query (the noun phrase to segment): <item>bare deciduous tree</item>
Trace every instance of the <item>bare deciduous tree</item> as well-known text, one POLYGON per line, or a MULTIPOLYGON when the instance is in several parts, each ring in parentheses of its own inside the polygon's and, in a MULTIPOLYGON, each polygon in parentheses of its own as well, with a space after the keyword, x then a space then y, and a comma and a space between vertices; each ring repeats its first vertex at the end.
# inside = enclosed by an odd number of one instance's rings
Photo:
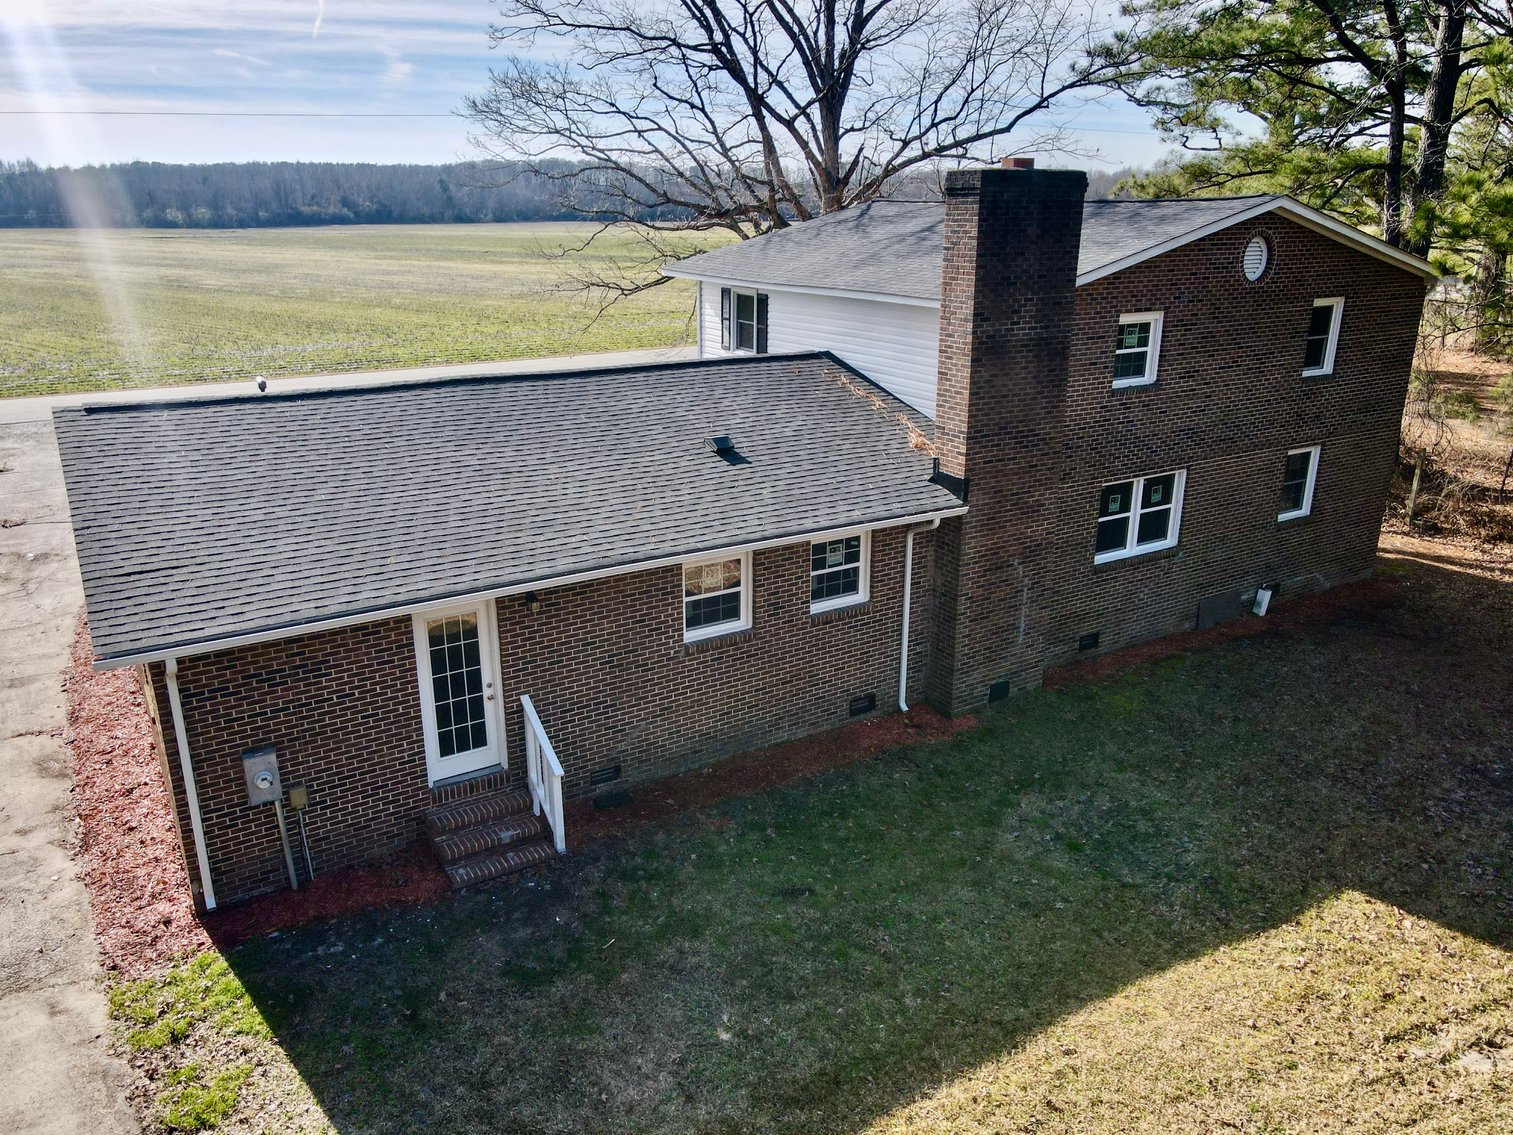
MULTIPOLYGON (((565 200, 602 219, 729 231, 743 238, 878 197, 902 176, 953 160, 982 160, 1032 129, 1041 113, 1128 66, 1127 36, 1103 25, 1092 0, 609 0, 505 0, 491 38, 510 53, 493 72, 488 90, 466 102, 478 142, 491 154, 559 180, 565 200), (582 159, 584 164, 551 170, 552 158, 582 159)), ((1024 138, 1023 145, 1062 144, 1053 127, 1024 138)))

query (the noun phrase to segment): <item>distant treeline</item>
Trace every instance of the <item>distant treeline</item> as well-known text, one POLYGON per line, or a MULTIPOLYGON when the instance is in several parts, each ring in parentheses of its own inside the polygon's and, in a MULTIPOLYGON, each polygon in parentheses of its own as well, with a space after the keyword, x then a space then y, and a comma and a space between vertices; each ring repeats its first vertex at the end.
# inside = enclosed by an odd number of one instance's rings
MULTIPOLYGON (((460 163, 444 165, 391 165, 315 162, 260 162, 187 165, 146 162, 72 168, 43 168, 30 161, 0 162, 0 227, 116 226, 121 227, 208 228, 352 224, 495 222, 579 219, 584 213, 565 204, 562 186, 548 177, 525 173, 497 163, 460 163)), ((576 197, 591 210, 593 201, 579 185, 576 197)))
MULTIPOLYGON (((190 165, 144 162, 73 168, 44 168, 31 161, 0 162, 0 227, 45 227, 92 226, 168 228, 228 228, 312 225, 501 222, 581 219, 595 214, 594 186, 579 182, 571 188, 572 206, 562 181, 499 163, 417 165, 311 162, 260 162, 190 165)), ((1090 174, 1090 197, 1106 197, 1131 169, 1090 174)), ((934 192, 930 177, 922 175, 893 189, 907 195, 934 192)), ((546 165, 547 173, 569 173, 574 167, 566 162, 546 165)), ((678 219, 649 212, 639 220, 678 219)))

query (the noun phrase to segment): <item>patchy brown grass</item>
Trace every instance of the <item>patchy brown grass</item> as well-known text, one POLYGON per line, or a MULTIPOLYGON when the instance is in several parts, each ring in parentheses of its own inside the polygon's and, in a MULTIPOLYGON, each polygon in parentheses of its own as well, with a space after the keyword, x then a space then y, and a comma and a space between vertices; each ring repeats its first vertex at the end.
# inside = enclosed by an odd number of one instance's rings
POLYGON ((980 1066, 864 1129, 867 1135, 946 1131, 959 1135, 1070 1130, 1085 1135, 1185 1132, 1483 1132, 1506 1131, 1513 1116, 1513 1021, 1508 1012, 1513 960, 1507 952, 1351 890, 1335 896, 1280 927, 1148 977, 1059 1021, 1012 1054, 980 1066))
POLYGON ((1383 559, 1402 602, 1365 603, 1008 701, 950 740, 886 748, 863 760, 626 831, 582 849, 550 870, 429 905, 365 913, 246 943, 200 973, 177 969, 122 992, 135 1029, 157 1037, 194 981, 213 982, 232 1002, 140 1056, 144 1074, 162 1084, 188 1064, 202 1085, 249 1065, 223 1131, 838 1132, 1356 1132, 1513 1130, 1513 830, 1513 593, 1492 564, 1422 540, 1383 559))

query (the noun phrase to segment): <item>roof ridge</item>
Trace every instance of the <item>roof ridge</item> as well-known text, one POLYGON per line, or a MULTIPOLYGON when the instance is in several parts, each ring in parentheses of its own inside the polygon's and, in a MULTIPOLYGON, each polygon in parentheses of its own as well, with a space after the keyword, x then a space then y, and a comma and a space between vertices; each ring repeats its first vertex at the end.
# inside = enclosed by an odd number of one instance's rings
POLYGON ((423 390, 491 384, 505 385, 552 380, 580 379, 608 375, 627 375, 645 372, 677 371, 696 368, 765 365, 776 362, 818 358, 834 359, 828 351, 808 350, 799 352, 758 354, 676 360, 660 363, 639 363, 508 374, 447 376, 313 390, 244 392, 180 399, 166 398, 88 403, 54 408, 54 415, 70 414, 92 415, 126 411, 165 410, 244 403, 268 404, 352 397, 403 390, 419 389, 423 390))

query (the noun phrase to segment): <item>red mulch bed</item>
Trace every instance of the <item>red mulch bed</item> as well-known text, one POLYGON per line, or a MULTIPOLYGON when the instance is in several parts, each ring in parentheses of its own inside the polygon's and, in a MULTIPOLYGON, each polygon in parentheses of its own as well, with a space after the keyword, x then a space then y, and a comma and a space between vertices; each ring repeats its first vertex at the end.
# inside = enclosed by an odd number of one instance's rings
MULTIPOLYGON (((193 909, 177 831, 142 692, 134 670, 92 671, 88 630, 81 616, 64 685, 68 701, 67 743, 72 750, 76 807, 81 821, 83 872, 106 968, 129 978, 149 974, 182 957, 313 921, 377 907, 422 903, 446 895, 449 885, 423 841, 393 856, 321 875, 303 890, 266 895, 200 918, 193 909)), ((568 805, 571 846, 578 848, 641 825, 784 784, 906 744, 946 739, 978 724, 973 717, 950 719, 922 706, 909 712, 875 718, 636 787, 628 806, 599 811, 586 799, 568 805)), ((1096 680, 1148 662, 1239 638, 1281 631, 1397 604, 1404 591, 1399 580, 1374 579, 1279 605, 1267 619, 1253 617, 1132 647, 1048 672, 1043 682, 1049 689, 1096 680)))
POLYGON ((448 893, 448 883, 426 846, 419 844, 390 857, 322 875, 303 890, 263 896, 201 918, 194 909, 173 811, 143 694, 134 669, 91 670, 92 649, 85 622, 81 616, 63 680, 68 706, 65 738, 72 755, 75 806, 80 819, 82 867, 105 968, 127 979, 157 972, 174 961, 215 946, 225 947, 279 929, 379 906, 423 902, 448 893))
POLYGON ((119 669, 96 673, 91 669, 92 649, 83 617, 78 623, 63 684, 68 706, 65 739, 72 754, 74 803, 81 823, 81 864, 105 966, 131 978, 158 969, 171 958, 208 949, 212 942, 194 909, 172 809, 143 694, 134 669, 119 669))
POLYGON ((319 875, 298 892, 286 890, 261 896, 209 914, 204 918, 217 945, 225 948, 271 932, 368 909, 419 904, 449 895, 451 887, 428 844, 419 840, 399 853, 319 875))
POLYGON ((791 782, 819 772, 849 764, 885 750, 916 742, 943 740, 977 725, 977 720, 969 715, 950 720, 928 707, 917 707, 904 714, 895 713, 862 721, 774 747, 732 757, 686 773, 635 786, 629 805, 600 811, 587 799, 569 803, 565 817, 571 847, 578 848, 641 825, 791 782))

